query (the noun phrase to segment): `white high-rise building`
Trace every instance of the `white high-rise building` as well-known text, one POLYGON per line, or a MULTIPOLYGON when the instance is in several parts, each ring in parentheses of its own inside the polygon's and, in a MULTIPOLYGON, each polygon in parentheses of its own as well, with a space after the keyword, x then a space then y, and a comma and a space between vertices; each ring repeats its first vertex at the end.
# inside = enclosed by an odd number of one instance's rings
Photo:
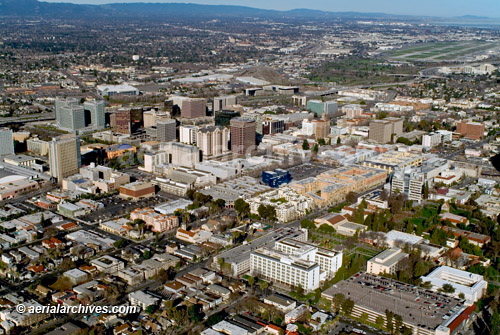
POLYGON ((441 135, 441 139, 443 143, 447 142, 451 142, 453 139, 453 132, 445 130, 437 130, 436 132, 440 134, 441 135))
POLYGON ((314 245, 292 239, 286 239, 276 242, 274 249, 265 247, 257 249, 251 253, 250 264, 250 270, 251 274, 267 280, 271 280, 275 283, 291 287, 297 287, 301 286, 305 291, 312 291, 320 286, 320 282, 333 277, 338 270, 342 265, 342 253, 338 253, 327 249, 320 248, 314 245))
POLYGON ((439 133, 428 133, 430 134, 423 135, 422 138, 422 146, 426 148, 431 148, 440 144, 441 142, 441 134, 439 133))
POLYGON ((14 154, 14 150, 13 133, 11 129, 7 128, 3 128, 1 129, 0 130, 0 155, 9 155, 14 154))
POLYGON ((62 99, 56 99, 55 104, 55 113, 57 125, 61 128, 71 130, 76 130, 80 129, 85 128, 85 113, 83 107, 80 105, 78 100, 74 98, 69 98, 64 100, 62 99))
POLYGON ((302 123, 302 134, 307 136, 311 136, 315 134, 316 132, 316 124, 318 124, 307 119, 304 119, 302 123))
POLYGON ((179 134, 180 138, 179 142, 187 144, 193 145, 197 143, 197 133, 199 129, 199 127, 190 125, 184 125, 179 127, 179 134))
POLYGON ((105 128, 105 110, 104 112, 105 105, 104 101, 86 101, 82 106, 78 100, 72 97, 67 99, 56 99, 55 103, 56 121, 59 127, 73 131, 89 127, 100 129, 105 128))
POLYGON ((105 101, 86 101, 83 105, 84 113, 85 127, 90 126, 99 129, 105 128, 105 101))

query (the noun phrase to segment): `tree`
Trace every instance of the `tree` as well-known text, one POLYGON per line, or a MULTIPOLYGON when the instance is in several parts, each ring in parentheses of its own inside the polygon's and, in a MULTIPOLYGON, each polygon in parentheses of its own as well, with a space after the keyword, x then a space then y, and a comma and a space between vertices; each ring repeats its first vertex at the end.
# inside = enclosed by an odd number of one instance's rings
POLYGON ((383 326, 384 322, 384 318, 382 316, 378 316, 376 319, 376 325, 381 328, 383 326))
POLYGON ((306 219, 302 219, 300 223, 302 228, 311 229, 315 229, 316 227, 314 223, 310 220, 306 219))
POLYGON ((426 268, 422 261, 417 261, 414 268, 413 275, 416 278, 418 278, 424 275, 426 271, 426 268))
POLYGON ((188 211, 184 211, 182 217, 182 222, 186 224, 190 223, 191 221, 191 215, 188 211))
POLYGON ((353 221, 359 224, 363 224, 364 223, 365 209, 367 208, 367 204, 365 200, 363 199, 362 201, 356 209, 354 210, 353 215, 353 221))
POLYGON ((392 333, 394 328, 393 319, 393 315, 394 313, 388 310, 385 311, 386 317, 386 326, 387 330, 388 330, 392 333))
POLYGON ((303 296, 304 292, 304 290, 302 286, 300 284, 297 288, 297 295, 299 296, 303 296))
POLYGON ((424 199, 428 199, 429 193, 429 185, 427 180, 424 187, 423 195, 424 199))
POLYGON ((419 285, 419 286, 423 288, 428 289, 432 288, 432 286, 431 282, 427 281, 423 282, 419 285))
POLYGON ((455 288, 450 284, 447 283, 442 286, 441 291, 445 293, 453 293, 455 292, 455 288))
POLYGON ((349 315, 351 314, 355 304, 353 300, 349 298, 348 298, 344 300, 342 304, 342 310, 345 315, 349 315))
POLYGON ((269 221, 274 221, 276 218, 276 212, 275 208, 271 205, 265 205, 261 204, 258 208, 258 212, 260 217, 269 221))
POLYGON ((267 288, 269 287, 269 283, 266 281, 260 280, 259 282, 259 286, 261 290, 261 291, 265 292, 263 291, 267 292, 267 288))
POLYGON ((341 138, 339 136, 337 139, 337 145, 339 145, 343 142, 341 142, 341 138))
POLYGON ((341 293, 336 293, 332 301, 332 306, 335 311, 338 312, 340 311, 342 304, 345 299, 345 296, 341 293))
POLYGON ((395 329, 398 333, 399 332, 403 324, 403 321, 401 316, 397 314, 394 315, 395 325, 395 329))
POLYGON ((253 286, 255 282, 255 278, 251 276, 250 275, 247 279, 248 283, 251 287, 253 286))
POLYGON ((113 243, 115 247, 115 248, 119 249, 123 248, 126 245, 127 241, 128 240, 122 239, 119 240, 113 243))
POLYGON ((317 153, 319 150, 318 144, 314 144, 313 149, 312 148, 313 152, 317 153))
POLYGON ((310 148, 309 142, 305 139, 304 140, 302 145, 302 149, 305 150, 309 150, 310 148))
POLYGON ((358 198, 357 194, 353 192, 349 192, 346 196, 346 201, 347 201, 352 204, 357 203, 358 198))
POLYGON ((242 217, 244 217, 250 213, 250 207, 248 203, 244 200, 240 198, 236 200, 234 204, 234 207, 237 213, 242 217))
POLYGON ((333 227, 327 224, 322 224, 319 228, 320 231, 330 234, 335 233, 336 231, 333 227))
POLYGON ((149 314, 153 314, 157 309, 158 308, 154 305, 149 305, 145 310, 145 312, 149 314))

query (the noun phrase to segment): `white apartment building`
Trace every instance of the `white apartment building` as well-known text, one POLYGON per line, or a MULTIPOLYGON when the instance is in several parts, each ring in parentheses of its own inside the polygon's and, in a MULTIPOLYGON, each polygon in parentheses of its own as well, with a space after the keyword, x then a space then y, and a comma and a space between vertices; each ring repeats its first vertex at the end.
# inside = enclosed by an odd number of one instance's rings
POLYGON ((397 248, 391 248, 385 250, 369 260, 367 263, 367 272, 372 274, 377 275, 381 273, 391 274, 395 274, 398 269, 402 261, 408 257, 408 254, 404 253, 401 249, 397 248))
POLYGON ((445 130, 437 130, 436 132, 440 134, 441 135, 441 139, 443 143, 446 142, 451 142, 453 139, 453 132, 445 130))
POLYGON ((144 170, 148 172, 155 172, 155 167, 166 164, 170 164, 177 166, 192 168, 200 162, 199 149, 195 146, 174 142, 169 142, 162 145, 160 150, 155 153, 148 153, 144 154, 144 170))
POLYGON ((411 169, 407 169, 403 170, 396 170, 392 178, 391 187, 391 193, 403 193, 407 195, 409 200, 419 201, 418 202, 422 201, 422 195, 425 182, 424 174, 418 172, 411 169))

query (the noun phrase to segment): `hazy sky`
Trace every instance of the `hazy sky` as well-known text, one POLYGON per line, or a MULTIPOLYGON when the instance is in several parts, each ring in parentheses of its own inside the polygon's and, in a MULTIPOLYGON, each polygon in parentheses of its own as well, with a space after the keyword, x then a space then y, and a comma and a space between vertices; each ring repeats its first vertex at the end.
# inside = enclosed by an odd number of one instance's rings
POLYGON ((81 4, 94 4, 136 2, 186 2, 204 4, 215 4, 240 5, 259 8, 285 10, 299 8, 321 9, 327 11, 346 11, 369 12, 380 12, 394 14, 427 15, 430 16, 456 16, 469 15, 495 17, 500 17, 500 0, 310 0, 306 1, 302 0, 218 0, 200 0, 186 1, 179 0, 175 1, 163 0, 41 0, 48 2, 69 2, 81 4))

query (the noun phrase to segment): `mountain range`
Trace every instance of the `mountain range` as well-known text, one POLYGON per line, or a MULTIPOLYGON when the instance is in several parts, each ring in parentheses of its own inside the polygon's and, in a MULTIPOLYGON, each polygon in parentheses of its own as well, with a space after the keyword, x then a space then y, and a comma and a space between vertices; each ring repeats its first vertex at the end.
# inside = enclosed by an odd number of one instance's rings
MULTIPOLYGON (((0 16, 7 17, 26 17, 79 19, 104 18, 123 19, 139 18, 195 18, 250 17, 273 18, 313 18, 320 19, 345 18, 380 19, 385 18, 408 19, 423 19, 418 17, 400 15, 395 15, 380 13, 338 12, 333 12, 305 9, 297 9, 286 11, 268 10, 242 6, 222 5, 204 5, 185 3, 118 3, 102 5, 85 5, 66 3, 51 3, 34 0, 0 0, 0 16)), ((484 17, 464 16, 451 20, 462 21, 492 20, 484 17)))

